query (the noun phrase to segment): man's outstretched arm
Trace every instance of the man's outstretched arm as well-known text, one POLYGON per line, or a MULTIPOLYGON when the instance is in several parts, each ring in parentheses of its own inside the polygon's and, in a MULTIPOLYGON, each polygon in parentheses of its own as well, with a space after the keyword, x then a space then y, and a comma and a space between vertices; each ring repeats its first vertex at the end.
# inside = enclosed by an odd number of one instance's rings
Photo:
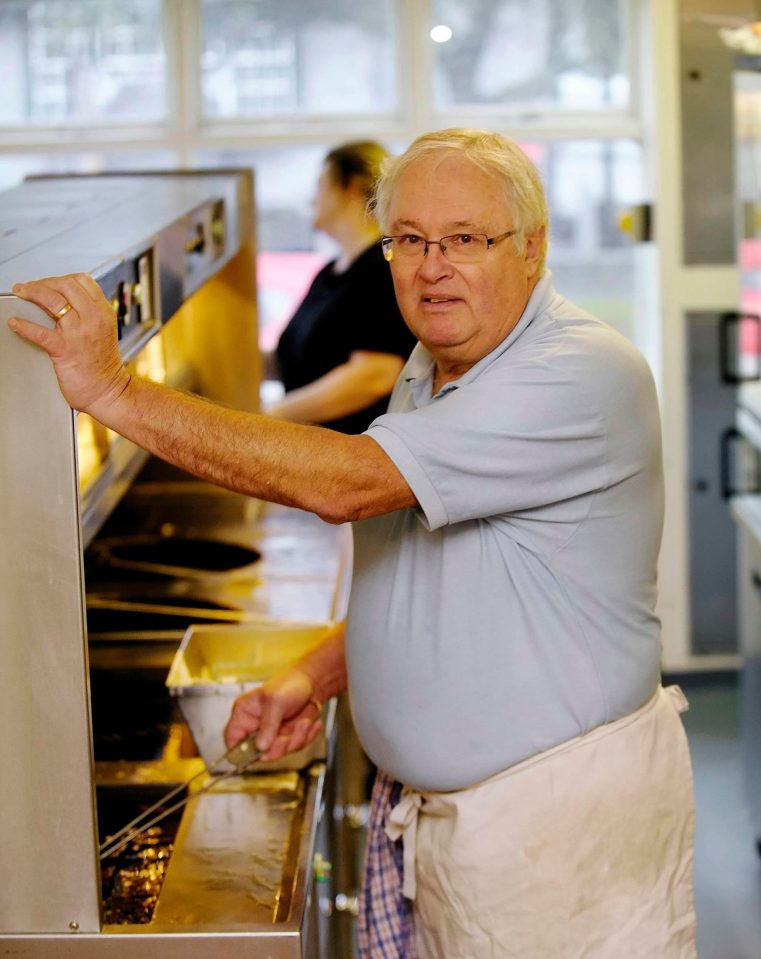
POLYGON ((73 408, 89 413, 98 421, 168 462, 214 483, 265 500, 306 509, 333 523, 361 519, 417 504, 409 486, 383 450, 368 436, 346 436, 329 430, 276 421, 265 416, 231 410, 156 383, 130 376, 120 358, 113 312, 96 282, 86 273, 17 284, 12 293, 37 304, 53 318, 69 303, 72 308, 57 320, 53 329, 15 318, 10 321, 11 328, 23 338, 49 353, 64 397, 73 408))

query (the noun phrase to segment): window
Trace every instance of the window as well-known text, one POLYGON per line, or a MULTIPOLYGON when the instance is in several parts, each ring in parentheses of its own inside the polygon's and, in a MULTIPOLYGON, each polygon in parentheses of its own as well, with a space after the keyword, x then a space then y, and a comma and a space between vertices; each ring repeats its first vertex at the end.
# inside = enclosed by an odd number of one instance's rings
POLYGON ((528 112, 542 110, 595 110, 628 107, 629 86, 625 36, 626 3, 621 0, 488 0, 464 3, 459 0, 434 0, 432 12, 435 24, 448 27, 452 37, 435 45, 434 80, 435 107, 440 111, 477 106, 528 112))
POLYGON ((394 3, 386 0, 365 4, 342 0, 203 0, 202 89, 204 115, 211 118, 238 117, 309 116, 392 113, 396 107, 394 3))
POLYGON ((255 175, 255 191, 257 218, 257 275, 260 340, 263 348, 270 350, 275 346, 280 333, 300 302, 317 272, 335 253, 330 241, 313 230, 311 223, 311 200, 323 160, 330 147, 311 144, 307 146, 263 148, 251 150, 228 149, 199 151, 193 164, 202 167, 228 166, 253 168, 255 175))
POLYGON ((548 264, 553 273, 553 281, 560 292, 579 305, 608 322, 630 338, 636 340, 633 309, 634 271, 633 246, 618 227, 619 216, 626 209, 642 201, 644 192, 642 150, 639 143, 620 139, 610 140, 591 139, 524 143, 523 147, 540 169, 547 194, 550 213, 550 240, 548 264))
POLYGON ((80 3, 69 0, 7 0, 0 7, 0 125, 113 123, 161 119, 166 112, 165 93, 165 61, 162 44, 162 9, 160 0, 86 0, 80 3))
POLYGON ((144 150, 107 152, 97 151, 87 153, 83 152, 17 153, 0 154, 0 190, 10 188, 16 185, 26 176, 45 173, 63 174, 68 173, 98 173, 112 171, 164 170, 176 167, 176 158, 170 150, 144 150))
POLYGON ((616 219, 623 208, 644 199, 639 119, 633 111, 630 48, 643 0, 430 0, 197 0, 0 0, 0 187, 11 186, 28 173, 228 165, 253 167, 256 179, 259 305, 263 345, 270 346, 321 264, 335 253, 329 242, 312 230, 310 201, 322 159, 330 147, 346 140, 373 137, 397 152, 424 130, 464 124, 502 130, 519 140, 542 171, 551 206, 550 264, 559 290, 633 337, 634 248, 618 233, 616 219), (449 26, 450 40, 435 43, 429 32, 435 24, 449 26))

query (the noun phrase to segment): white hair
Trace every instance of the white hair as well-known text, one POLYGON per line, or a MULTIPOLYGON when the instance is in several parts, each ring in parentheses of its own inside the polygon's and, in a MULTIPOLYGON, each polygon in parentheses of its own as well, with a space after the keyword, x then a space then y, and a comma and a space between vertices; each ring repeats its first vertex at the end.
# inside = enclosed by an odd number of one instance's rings
POLYGON ((516 142, 503 135, 477 129, 451 128, 429 133, 419 137, 400 156, 388 157, 384 160, 371 204, 382 229, 387 229, 390 203, 400 174, 415 162, 436 153, 452 152, 462 154, 485 172, 499 179, 502 183, 514 220, 516 252, 520 255, 524 252, 526 237, 545 226, 545 234, 537 274, 543 273, 546 259, 549 216, 544 189, 537 169, 516 142))

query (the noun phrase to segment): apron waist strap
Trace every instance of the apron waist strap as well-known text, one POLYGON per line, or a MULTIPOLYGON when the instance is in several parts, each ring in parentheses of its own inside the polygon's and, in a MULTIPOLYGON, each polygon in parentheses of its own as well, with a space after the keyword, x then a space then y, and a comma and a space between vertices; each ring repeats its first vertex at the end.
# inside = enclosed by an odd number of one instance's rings
POLYGON ((385 829, 386 834, 394 843, 402 836, 403 850, 403 878, 402 893, 406 898, 414 900, 416 893, 415 868, 415 859, 418 817, 422 802, 422 794, 408 787, 404 787, 399 803, 391 810, 385 829))

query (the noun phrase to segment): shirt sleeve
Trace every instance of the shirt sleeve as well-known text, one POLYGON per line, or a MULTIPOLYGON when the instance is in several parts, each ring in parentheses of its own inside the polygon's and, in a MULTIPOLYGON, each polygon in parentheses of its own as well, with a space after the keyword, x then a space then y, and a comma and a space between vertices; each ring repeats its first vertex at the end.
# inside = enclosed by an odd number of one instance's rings
POLYGON ((603 487, 607 480, 606 425, 597 394, 561 365, 512 365, 508 371, 455 388, 417 409, 384 415, 375 420, 368 432, 391 458, 414 492, 430 529, 470 519, 523 512, 580 497, 603 487))

